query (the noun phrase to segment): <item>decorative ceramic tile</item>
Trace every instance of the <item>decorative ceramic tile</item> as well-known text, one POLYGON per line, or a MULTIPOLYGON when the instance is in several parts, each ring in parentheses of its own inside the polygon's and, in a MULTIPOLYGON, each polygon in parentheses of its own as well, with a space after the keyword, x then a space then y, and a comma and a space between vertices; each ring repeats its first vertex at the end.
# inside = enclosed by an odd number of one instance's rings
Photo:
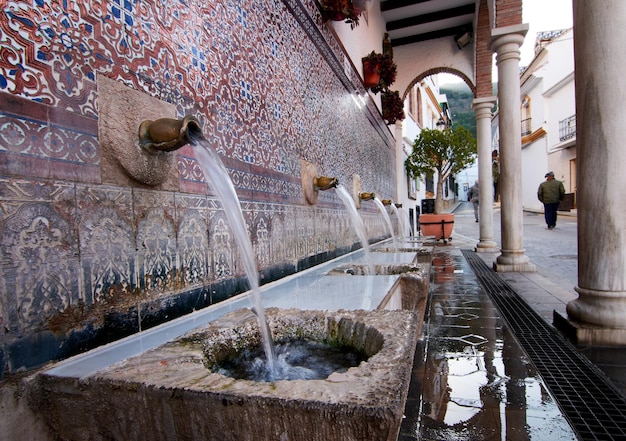
POLYGON ((202 215, 201 211, 189 209, 185 211, 179 223, 177 235, 177 253, 179 260, 179 266, 178 270, 181 275, 181 282, 183 286, 192 286, 206 283, 210 280, 209 275, 209 239, 206 221, 202 215))
MULTIPOLYGON (((320 172, 348 185, 355 173, 361 177, 363 189, 390 198, 395 194, 394 142, 371 99, 362 107, 353 99, 352 92, 363 89, 357 71, 344 70, 344 51, 320 17, 316 0, 169 1, 109 0, 26 0, 3 2, 0 21, 3 56, 0 65, 0 210, 2 278, 0 285, 0 321, 12 332, 7 338, 17 338, 17 332, 45 329, 48 319, 82 301, 88 307, 121 311, 158 297, 165 302, 182 291, 243 275, 240 257, 220 201, 216 199, 197 162, 194 147, 187 146, 176 153, 179 185, 160 192, 130 180, 108 180, 98 136, 99 100, 96 77, 102 76, 173 105, 179 116, 191 113, 200 120, 205 141, 221 155, 238 192, 260 270, 297 263, 304 258, 340 247, 350 247, 358 240, 347 212, 333 190, 320 193, 318 206, 306 206, 301 187, 300 160, 316 164, 320 172)), ((364 204, 360 212, 370 238, 386 235, 385 225, 374 204, 364 204)))
POLYGON ((80 241, 80 247, 82 290, 81 296, 88 305, 100 301, 105 301, 114 290, 117 294, 131 292, 137 288, 136 263, 136 245, 131 190, 114 187, 97 186, 99 187, 77 187, 77 193, 79 204, 79 221, 77 230, 80 241))
POLYGON ((11 176, 64 179, 91 182, 99 182, 98 168, 100 159, 95 122, 92 118, 81 117, 61 109, 57 109, 32 101, 1 92, 0 107, 0 173, 11 176))
POLYGON ((177 237, 175 229, 176 219, 175 199, 173 193, 139 190, 134 190, 133 197, 134 218, 137 226, 137 264, 139 287, 147 291, 147 295, 151 297, 153 292, 162 292, 174 289, 177 285, 177 248, 176 243, 177 237))
POLYGON ((226 217, 223 213, 218 213, 211 221, 209 229, 209 242, 211 271, 214 279, 221 279, 236 275, 235 261, 236 257, 234 249, 235 247, 235 241, 230 230, 226 217))
POLYGON ((77 264, 78 246, 71 224, 49 203, 32 202, 22 204, 17 211, 2 222, 2 232, 0 245, 2 264, 3 293, 2 298, 2 312, 7 328, 14 332, 40 330, 45 328, 46 321, 59 311, 63 310, 78 301, 79 288, 75 272, 77 264))

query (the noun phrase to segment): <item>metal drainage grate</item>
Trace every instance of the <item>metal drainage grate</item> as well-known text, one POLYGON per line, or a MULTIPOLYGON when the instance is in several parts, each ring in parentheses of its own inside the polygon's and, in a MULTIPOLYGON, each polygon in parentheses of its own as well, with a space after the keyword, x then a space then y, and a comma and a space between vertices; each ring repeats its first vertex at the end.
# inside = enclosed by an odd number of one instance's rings
POLYGON ((559 406, 581 440, 626 440, 626 398, 612 385, 603 372, 577 351, 574 346, 549 325, 503 280, 474 252, 469 250, 461 250, 464 256, 472 268, 481 284, 500 312, 504 320, 530 358, 554 396, 559 406))

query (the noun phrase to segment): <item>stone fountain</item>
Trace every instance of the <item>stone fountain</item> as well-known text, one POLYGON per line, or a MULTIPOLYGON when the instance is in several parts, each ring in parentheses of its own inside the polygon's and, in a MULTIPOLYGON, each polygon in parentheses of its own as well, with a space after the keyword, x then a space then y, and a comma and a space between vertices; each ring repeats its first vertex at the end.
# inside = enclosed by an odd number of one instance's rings
MULTIPOLYGON (((274 282, 282 296, 279 304, 293 304, 296 293, 313 298, 314 307, 264 308, 262 321, 258 302, 253 309, 238 307, 237 298, 211 307, 224 309, 217 318, 200 323, 193 314, 178 321, 189 320, 192 325, 186 333, 169 335, 169 324, 163 324, 165 342, 147 344, 155 331, 128 337, 141 347, 131 353, 121 349, 105 362, 95 363, 99 349, 65 361, 30 378, 27 389, 29 403, 54 432, 54 439, 73 440, 97 440, 120 439, 146 440, 193 439, 219 440, 342 441, 370 439, 396 441, 401 424, 417 341, 421 338, 424 306, 427 296, 430 264, 418 261, 419 249, 410 246, 407 252, 396 252, 392 264, 378 263, 375 274, 357 271, 366 265, 357 258, 345 263, 329 262, 311 273, 299 274, 292 279, 316 280, 323 283, 299 284, 292 290, 283 281, 274 282), (307 340, 362 353, 365 360, 346 370, 332 372, 326 379, 255 381, 227 376, 217 369, 219 365, 247 349, 259 347, 265 338, 263 322, 268 326, 274 341, 287 342, 307 340), (361 297, 366 289, 373 309, 323 309, 327 299, 304 292, 324 284, 324 296, 361 297), (85 370, 71 370, 81 363, 88 366, 85 370), (347 278, 332 275, 362 276, 346 282, 347 278)), ((161 138, 158 149, 144 147, 139 153, 145 163, 146 152, 157 155, 166 163, 169 151, 185 143, 188 131, 199 132, 199 122, 187 116, 184 120, 157 119, 150 129, 144 121, 139 132, 142 142, 165 133, 172 145, 161 138)), ((311 168, 314 180, 306 180, 313 203, 318 192, 338 185, 336 178, 318 177, 315 169, 311 168)), ((263 298, 272 300, 272 286, 264 288, 263 298)))
POLYGON ((346 311, 309 311, 269 309, 267 313, 275 340, 308 339, 352 347, 366 354, 367 360, 343 372, 334 372, 327 379, 262 382, 235 379, 212 371, 209 366, 251 344, 259 344, 259 334, 255 316, 247 310, 238 310, 154 349, 80 378, 39 375, 30 400, 63 440, 84 440, 125 439, 142 440, 197 439, 221 441, 260 440, 344 441, 365 439, 395 441, 401 424, 416 344, 419 337, 419 312, 406 310, 346 311))
MULTIPOLYGON (((350 294, 345 287, 361 292, 371 283, 377 294, 373 310, 323 310, 284 308, 269 307, 265 312, 275 342, 308 340, 362 352, 366 359, 357 365, 316 380, 283 380, 267 382, 231 378, 215 368, 249 347, 258 347, 261 338, 256 315, 248 308, 238 308, 153 348, 95 368, 96 354, 82 354, 77 362, 88 365, 88 371, 75 370, 71 358, 31 378, 28 387, 29 403, 45 420, 59 439, 74 441, 116 439, 151 440, 185 439, 228 440, 284 440, 297 441, 396 440, 402 419, 417 342, 422 336, 422 324, 429 283, 430 263, 421 263, 429 247, 409 242, 402 252, 394 252, 393 263, 387 263, 390 251, 383 243, 374 247, 376 275, 367 275, 360 250, 351 259, 341 258, 304 272, 285 283, 279 281, 269 285, 263 294, 270 301, 286 292, 295 294, 298 285, 304 298, 314 298, 312 306, 324 306, 325 299, 300 286, 304 280, 320 280, 329 296, 350 294), (382 286, 388 287, 384 293, 379 292, 382 286)), ((229 309, 226 304, 211 307, 229 309)), ((144 336, 147 345, 152 336, 144 336)), ((142 340, 141 334, 130 338, 142 340)))

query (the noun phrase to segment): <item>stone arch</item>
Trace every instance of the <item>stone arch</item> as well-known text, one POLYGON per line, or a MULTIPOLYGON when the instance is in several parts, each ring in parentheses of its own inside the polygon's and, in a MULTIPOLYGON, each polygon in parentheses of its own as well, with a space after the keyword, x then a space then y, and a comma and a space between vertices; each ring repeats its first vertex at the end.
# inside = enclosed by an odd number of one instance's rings
POLYGON ((446 73, 455 75, 461 78, 463 81, 470 89, 474 98, 476 97, 476 87, 470 79, 466 75, 459 71, 455 69, 443 67, 439 67, 437 68, 433 68, 425 71, 416 77, 408 84, 407 88, 403 91, 402 98, 405 99, 410 91, 414 86, 416 84, 425 78, 434 75, 442 73, 446 73))

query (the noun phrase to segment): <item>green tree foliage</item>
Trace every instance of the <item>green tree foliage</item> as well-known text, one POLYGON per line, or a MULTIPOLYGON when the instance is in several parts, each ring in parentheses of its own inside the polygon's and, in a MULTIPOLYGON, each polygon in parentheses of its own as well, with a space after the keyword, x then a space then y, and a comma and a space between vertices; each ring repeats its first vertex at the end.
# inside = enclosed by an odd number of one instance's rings
POLYGON ((475 161, 477 150, 476 140, 469 131, 461 126, 451 128, 447 128, 442 131, 435 129, 423 129, 413 143, 413 150, 405 162, 406 171, 411 178, 418 178, 424 175, 431 175, 437 170, 437 185, 435 203, 435 213, 440 213, 443 205, 443 183, 451 175, 457 174, 475 161))

